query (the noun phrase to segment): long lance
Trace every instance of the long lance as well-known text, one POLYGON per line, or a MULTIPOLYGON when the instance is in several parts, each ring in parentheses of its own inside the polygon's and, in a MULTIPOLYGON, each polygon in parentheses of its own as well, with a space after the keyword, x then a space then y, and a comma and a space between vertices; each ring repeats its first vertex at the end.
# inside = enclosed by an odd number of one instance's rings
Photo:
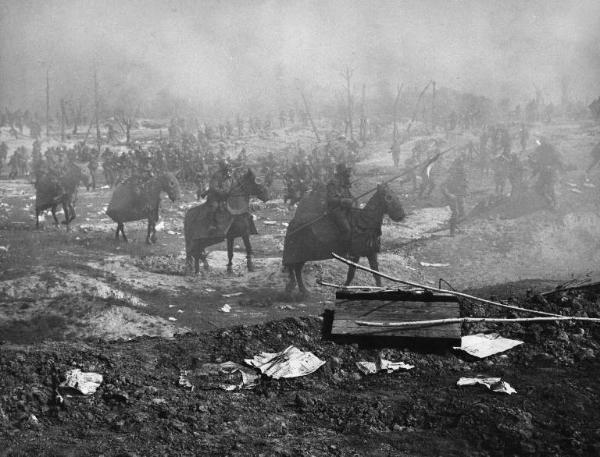
MULTIPOLYGON (((381 184, 385 185, 410 173, 420 168, 426 168, 432 164, 437 160, 444 154, 456 148, 456 145, 449 148, 436 154, 426 162, 406 169, 401 173, 381 183, 381 184)), ((326 212, 313 219, 302 224, 289 233, 288 232, 287 236, 291 236, 295 234, 305 228, 313 224, 328 215, 328 212, 326 212)), ((357 200, 378 189, 376 187, 371 189, 370 189, 359 196, 355 198, 357 200)))

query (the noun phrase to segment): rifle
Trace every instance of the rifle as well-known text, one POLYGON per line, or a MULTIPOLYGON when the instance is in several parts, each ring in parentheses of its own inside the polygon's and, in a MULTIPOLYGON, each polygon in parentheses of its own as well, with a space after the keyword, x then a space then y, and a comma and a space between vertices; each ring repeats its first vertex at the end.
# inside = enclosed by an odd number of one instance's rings
MULTIPOLYGON (((420 168, 425 168, 432 164, 436 161, 444 154, 456 148, 456 145, 438 153, 423 164, 416 165, 405 170, 401 173, 381 183, 384 185, 394 181, 395 180, 407 175, 407 174, 420 168)), ((302 224, 291 232, 286 235, 291 236, 303 229, 311 225, 320 220, 330 213, 326 212, 307 222, 302 224)), ((356 201, 372 192, 376 191, 377 187, 370 189, 359 196, 354 198, 356 201)))

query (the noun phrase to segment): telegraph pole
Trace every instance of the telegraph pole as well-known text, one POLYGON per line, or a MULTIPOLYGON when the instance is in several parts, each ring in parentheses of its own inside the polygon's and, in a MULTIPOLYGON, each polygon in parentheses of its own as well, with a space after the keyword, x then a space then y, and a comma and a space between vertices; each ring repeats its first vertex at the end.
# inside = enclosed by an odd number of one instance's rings
POLYGON ((431 113, 431 117, 432 131, 436 130, 435 129, 435 108, 436 88, 436 82, 432 80, 432 100, 431 113))
POLYGON ((46 137, 49 138, 49 112, 50 106, 49 89, 50 91, 49 84, 49 69, 47 66, 46 71, 46 137))
POLYGON ((99 126, 99 108, 98 89, 97 70, 94 66, 94 94, 95 116, 95 121, 97 146, 98 152, 100 152, 101 144, 101 136, 99 126))

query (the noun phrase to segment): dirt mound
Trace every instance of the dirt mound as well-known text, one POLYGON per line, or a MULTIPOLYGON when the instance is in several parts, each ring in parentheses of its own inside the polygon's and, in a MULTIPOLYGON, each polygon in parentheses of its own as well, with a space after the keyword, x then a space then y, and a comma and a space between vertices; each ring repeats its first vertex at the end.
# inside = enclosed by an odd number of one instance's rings
MULTIPOLYGON (((128 342, 48 343, 36 346, 0 346, 0 423, 0 435, 6 455, 86 455, 90 454, 125 455, 436 455, 444 448, 444 455, 589 455, 600 450, 600 413, 597 407, 600 396, 596 381, 600 370, 595 354, 600 348, 600 328, 584 324, 513 325, 500 328, 479 326, 468 330, 500 330, 503 335, 521 337, 526 343, 508 352, 479 361, 457 353, 425 354, 399 349, 379 350, 334 344, 321 338, 322 321, 318 318, 290 318, 255 326, 242 326, 205 333, 181 335, 172 340, 144 337, 128 342), (262 351, 281 351, 290 344, 312 352, 328 363, 307 377, 277 381, 263 377, 256 389, 233 392, 184 388, 177 383, 182 370, 193 370, 204 363, 239 362, 262 351), (57 397, 57 388, 67 370, 75 368, 101 373, 105 379, 96 393, 88 397, 57 397), (501 396, 484 389, 455 386, 459 377, 478 374, 502 377, 519 392, 513 396, 501 396), (375 360, 379 356, 416 365, 411 371, 365 376, 355 367, 358 360, 375 360)), ((551 302, 532 298, 521 304, 562 313, 597 316, 600 312, 596 293, 583 292, 556 294, 551 302)), ((464 303, 463 310, 476 315, 480 310, 464 303)))

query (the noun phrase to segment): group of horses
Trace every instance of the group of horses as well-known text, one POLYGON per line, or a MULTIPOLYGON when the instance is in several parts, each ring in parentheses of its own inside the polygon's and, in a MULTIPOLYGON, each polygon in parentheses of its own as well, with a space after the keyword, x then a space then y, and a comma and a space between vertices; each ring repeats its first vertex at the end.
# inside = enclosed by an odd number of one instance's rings
MULTIPOLYGON (((372 269, 378 270, 377 254, 380 246, 381 225, 386 214, 394 221, 400 221, 406 216, 400 201, 387 184, 382 184, 373 189, 373 194, 363 208, 355 207, 350 211, 351 239, 349 246, 342 244, 337 226, 326 210, 324 190, 315 190, 307 193, 299 203, 294 217, 288 227, 285 238, 282 261, 289 274, 289 281, 286 287, 287 293, 291 294, 297 286, 302 295, 309 294, 302 280, 303 265, 307 262, 331 258, 333 253, 347 256, 356 263, 361 257, 366 257, 372 269)), ((213 226, 212 209, 205 202, 191 208, 185 213, 184 226, 187 272, 199 274, 201 261, 205 270, 209 269, 206 248, 226 240, 228 256, 227 272, 232 272, 232 264, 234 240, 241 237, 245 245, 248 271, 254 271, 250 235, 257 233, 250 210, 250 198, 255 197, 264 202, 269 199, 268 187, 258 181, 252 170, 248 169, 236 178, 226 204, 226 210, 219 212, 217 232, 213 226)), ((114 189, 106 214, 117 224, 115 239, 127 239, 124 230, 124 223, 133 221, 147 220, 146 244, 156 243, 156 224, 158 220, 161 194, 166 193, 171 201, 177 201, 181 194, 179 183, 174 172, 164 172, 141 184, 130 181, 123 182, 114 189)), ((86 175, 77 164, 72 164, 59 188, 50 179, 41 179, 36 184, 36 226, 39 226, 39 214, 46 209, 51 209, 54 221, 58 224, 55 212, 58 205, 62 203, 67 229, 75 217, 74 205, 79 183, 85 184, 86 175)), ((352 283, 355 267, 349 267, 345 285, 352 283)), ((380 286, 380 278, 374 274, 376 284, 380 286)))

